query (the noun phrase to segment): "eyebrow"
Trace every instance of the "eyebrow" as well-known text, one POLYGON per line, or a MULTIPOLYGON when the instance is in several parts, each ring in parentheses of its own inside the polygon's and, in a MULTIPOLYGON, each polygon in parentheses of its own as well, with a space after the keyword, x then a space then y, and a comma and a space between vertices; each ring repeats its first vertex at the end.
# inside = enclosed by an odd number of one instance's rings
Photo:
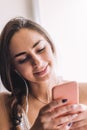
POLYGON ((38 41, 34 44, 32 48, 36 47, 40 42, 41 41, 43 40, 40 40, 38 41))
POLYGON ((13 57, 16 57, 26 54, 26 52, 22 52, 17 54, 13 57))
MULTIPOLYGON (((26 52, 21 52, 17 54, 15 54, 14 58, 15 58, 22 55, 26 54, 26 52)), ((41 41, 43 40, 40 40, 38 41, 34 44, 32 48, 35 48, 40 42, 41 41)))

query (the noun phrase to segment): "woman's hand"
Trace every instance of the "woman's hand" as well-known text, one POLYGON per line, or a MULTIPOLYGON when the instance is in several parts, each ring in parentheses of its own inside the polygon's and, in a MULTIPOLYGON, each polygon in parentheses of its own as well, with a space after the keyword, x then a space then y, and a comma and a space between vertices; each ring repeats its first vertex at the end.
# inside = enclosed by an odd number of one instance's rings
POLYGON ((80 105, 76 105, 76 109, 75 112, 78 112, 79 111, 78 115, 73 121, 71 129, 74 130, 87 130, 87 106, 82 104, 78 104, 80 105))
POLYGON ((61 100, 59 100, 53 101, 41 109, 37 118, 34 124, 30 130, 66 130, 70 129, 70 128, 72 124, 72 120, 76 118, 78 115, 79 114, 66 114, 72 111, 74 111, 76 105, 67 105, 67 102, 69 102, 65 99, 61 100))

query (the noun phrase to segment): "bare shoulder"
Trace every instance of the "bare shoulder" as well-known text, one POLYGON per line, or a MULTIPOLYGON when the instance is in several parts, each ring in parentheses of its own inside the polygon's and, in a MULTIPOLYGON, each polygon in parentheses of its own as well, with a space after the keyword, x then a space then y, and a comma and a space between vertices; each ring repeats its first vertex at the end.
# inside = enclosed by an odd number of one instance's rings
POLYGON ((79 83, 79 92, 80 98, 79 96, 80 103, 86 104, 87 106, 87 83, 79 83))
POLYGON ((9 102, 11 95, 10 93, 6 92, 1 92, 0 95, 0 130, 9 130, 10 125, 10 121, 9 110, 10 112, 9 102))
POLYGON ((0 107, 3 107, 1 105, 7 104, 11 96, 11 93, 6 91, 7 92, 0 92, 0 107))
POLYGON ((6 91, 7 92, 0 92, 0 114, 2 112, 3 114, 3 110, 5 112, 10 112, 8 110, 10 109, 10 105, 11 97, 11 93, 6 91))

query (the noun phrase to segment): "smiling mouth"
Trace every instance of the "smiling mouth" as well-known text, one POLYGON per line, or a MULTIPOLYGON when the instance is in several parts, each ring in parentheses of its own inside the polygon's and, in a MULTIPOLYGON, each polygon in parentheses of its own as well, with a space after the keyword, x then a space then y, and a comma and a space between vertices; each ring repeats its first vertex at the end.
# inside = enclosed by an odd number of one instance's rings
POLYGON ((44 76, 47 72, 48 68, 48 64, 44 69, 35 73, 35 75, 40 76, 44 76))

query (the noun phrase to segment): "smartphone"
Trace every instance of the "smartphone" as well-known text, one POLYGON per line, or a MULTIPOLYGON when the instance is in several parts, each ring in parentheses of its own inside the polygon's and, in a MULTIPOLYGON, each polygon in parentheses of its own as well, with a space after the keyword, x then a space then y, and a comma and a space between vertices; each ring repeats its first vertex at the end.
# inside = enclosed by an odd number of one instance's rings
POLYGON ((52 96, 53 100, 62 98, 63 99, 68 99, 68 104, 78 104, 79 102, 79 87, 77 82, 75 81, 70 81, 72 82, 68 82, 61 84, 58 85, 53 87, 52 90, 52 96))

